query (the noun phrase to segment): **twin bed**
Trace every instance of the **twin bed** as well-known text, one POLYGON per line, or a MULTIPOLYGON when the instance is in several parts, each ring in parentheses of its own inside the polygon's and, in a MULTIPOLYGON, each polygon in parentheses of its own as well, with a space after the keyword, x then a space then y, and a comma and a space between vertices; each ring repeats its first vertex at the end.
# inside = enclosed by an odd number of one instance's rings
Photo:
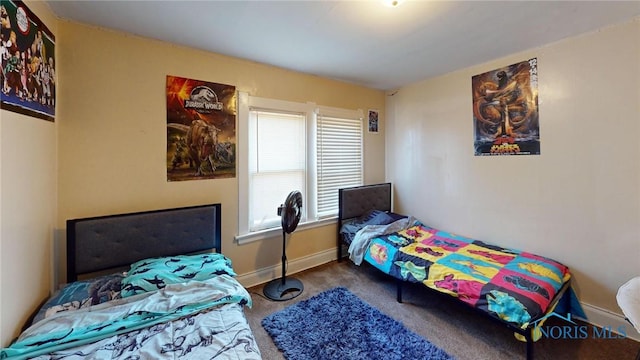
POLYGON ((261 359, 260 352, 243 311, 243 306, 251 306, 250 294, 235 280, 231 261, 221 254, 221 204, 206 205, 72 220, 67 220, 67 285, 46 302, 35 316, 31 325, 7 348, 1 349, 0 358, 73 359, 98 358, 123 359, 261 359))
POLYGON ((511 328, 527 343, 527 359, 533 359, 533 341, 539 335, 535 330, 553 310, 560 311, 557 306, 561 299, 565 302, 570 294, 570 273, 567 267, 551 259, 525 252, 504 248, 432 228, 409 216, 392 213, 391 183, 339 189, 338 260, 343 259, 347 245, 349 256, 358 266, 363 260, 398 280, 397 301, 402 303, 402 286, 404 282, 420 283, 433 290, 450 295, 511 328))

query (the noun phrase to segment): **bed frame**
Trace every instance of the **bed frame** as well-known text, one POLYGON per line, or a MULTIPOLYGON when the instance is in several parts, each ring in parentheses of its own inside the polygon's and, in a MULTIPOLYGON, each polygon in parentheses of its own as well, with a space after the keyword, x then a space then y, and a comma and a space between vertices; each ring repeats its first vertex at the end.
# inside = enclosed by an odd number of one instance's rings
POLYGON ((93 217, 67 220, 67 282, 76 281, 79 276, 125 267, 135 262, 146 258, 196 253, 214 250, 221 254, 221 203, 195 206, 93 217))
MULTIPOLYGON (((392 211, 392 196, 391 183, 383 183, 381 184, 369 185, 339 189, 339 204, 338 227, 337 245, 338 249, 338 261, 342 261, 344 243, 340 234, 340 229, 345 221, 358 217, 371 210, 392 211)), ((529 327, 522 329, 511 323, 503 321, 480 309, 469 307, 474 310, 499 323, 505 325, 515 332, 522 335, 526 340, 526 354, 527 360, 533 360, 533 329, 536 321, 531 321, 529 327)), ((569 280, 560 289, 550 304, 549 309, 554 309, 561 298, 570 285, 569 280)), ((404 281, 395 278, 397 286, 397 301, 402 303, 402 286, 404 281)), ((425 286, 424 288, 434 292, 438 292, 425 286)))
POLYGON ((343 249, 344 245, 341 238, 340 231, 343 221, 358 217, 371 210, 379 210, 388 212, 392 210, 392 202, 391 183, 382 183, 384 184, 368 185, 339 189, 339 204, 337 236, 337 248, 338 252, 337 257, 338 261, 342 260, 344 254, 343 249))

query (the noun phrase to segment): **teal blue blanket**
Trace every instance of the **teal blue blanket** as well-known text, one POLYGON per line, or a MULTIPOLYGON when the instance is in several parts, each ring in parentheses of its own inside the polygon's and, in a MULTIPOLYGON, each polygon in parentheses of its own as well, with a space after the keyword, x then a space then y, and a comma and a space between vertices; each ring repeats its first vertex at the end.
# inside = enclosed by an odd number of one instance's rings
POLYGON ((63 312, 38 322, 24 332, 11 346, 0 351, 0 359, 20 359, 29 358, 69 348, 91 343, 105 338, 177 319, 225 304, 235 303, 251 306, 250 294, 234 279, 227 275, 220 275, 208 280, 168 285, 164 289, 153 292, 141 294, 70 312, 63 312))

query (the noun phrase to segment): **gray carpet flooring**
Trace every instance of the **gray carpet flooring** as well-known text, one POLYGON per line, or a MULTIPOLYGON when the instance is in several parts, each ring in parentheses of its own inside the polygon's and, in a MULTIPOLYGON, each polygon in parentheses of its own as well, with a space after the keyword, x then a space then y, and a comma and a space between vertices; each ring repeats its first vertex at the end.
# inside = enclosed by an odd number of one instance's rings
MULTIPOLYGON (((515 339, 512 332, 505 326, 477 313, 466 305, 417 285, 408 284, 403 290, 403 303, 397 303, 395 281, 369 265, 356 266, 348 260, 333 262, 300 273, 289 275, 302 281, 305 288, 302 294, 291 300, 279 302, 269 300, 262 294, 262 285, 248 289, 253 298, 253 307, 244 311, 256 338, 264 360, 285 359, 261 325, 261 320, 266 316, 294 303, 308 298, 334 287, 343 286, 362 299, 460 360, 477 360, 484 359, 500 360, 526 359, 525 344, 515 339)), ((534 360, 590 359, 607 360, 633 360, 640 349, 640 343, 627 338, 605 339, 594 337, 591 332, 586 339, 559 340, 543 338, 534 344, 534 360)), ((547 325, 566 325, 560 320, 548 319, 547 325)), ((634 331, 629 324, 628 331, 634 331)))

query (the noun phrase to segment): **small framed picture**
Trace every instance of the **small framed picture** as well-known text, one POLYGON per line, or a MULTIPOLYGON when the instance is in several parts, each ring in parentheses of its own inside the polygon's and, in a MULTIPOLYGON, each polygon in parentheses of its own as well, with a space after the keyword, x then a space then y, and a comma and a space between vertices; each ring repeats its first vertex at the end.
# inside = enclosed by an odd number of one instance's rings
POLYGON ((378 133, 379 125, 379 114, 378 110, 368 110, 368 131, 372 133, 378 133))

